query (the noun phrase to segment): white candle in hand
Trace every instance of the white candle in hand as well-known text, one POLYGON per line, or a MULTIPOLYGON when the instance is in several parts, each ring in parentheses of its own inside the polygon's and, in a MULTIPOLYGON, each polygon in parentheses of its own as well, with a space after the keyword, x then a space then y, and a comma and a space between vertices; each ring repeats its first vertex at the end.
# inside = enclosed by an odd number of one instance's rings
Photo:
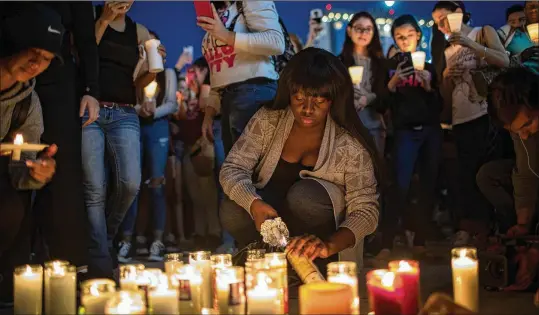
POLYGON ((38 265, 25 265, 15 269, 14 274, 14 314, 19 315, 38 315, 42 313, 42 296, 43 274, 43 268, 38 265))
MULTIPOLYGON (((19 161, 20 159, 21 153, 21 149, 17 148, 14 148, 12 152, 12 160, 15 161, 19 161)), ((17 134, 14 140, 14 145, 18 146, 22 146, 24 144, 24 140, 22 134, 17 134)))
POLYGON ((157 87, 157 82, 155 81, 153 81, 147 85, 144 89, 145 95, 148 100, 153 100, 154 96, 155 96, 157 87))
POLYGON ((455 303, 461 305, 474 312, 479 312, 479 291, 478 268, 478 263, 476 255, 476 250, 472 248, 456 248, 452 250, 452 272, 454 297, 455 303))

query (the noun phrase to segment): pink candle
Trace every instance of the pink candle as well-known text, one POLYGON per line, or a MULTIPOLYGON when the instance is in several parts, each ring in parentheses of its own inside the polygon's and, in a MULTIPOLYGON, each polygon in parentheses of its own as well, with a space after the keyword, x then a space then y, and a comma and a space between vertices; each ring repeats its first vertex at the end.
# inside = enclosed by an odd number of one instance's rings
POLYGON ((400 278, 396 277, 395 273, 389 271, 385 269, 381 269, 379 270, 373 270, 367 274, 367 286, 369 293, 370 306, 376 315, 401 315, 401 306, 403 298, 402 282, 400 278))
POLYGON ((416 315, 419 311, 418 305, 419 303, 419 265, 417 261, 407 261, 404 260, 400 261, 393 261, 389 263, 389 270, 394 273, 401 279, 403 292, 402 311, 402 315, 416 315))

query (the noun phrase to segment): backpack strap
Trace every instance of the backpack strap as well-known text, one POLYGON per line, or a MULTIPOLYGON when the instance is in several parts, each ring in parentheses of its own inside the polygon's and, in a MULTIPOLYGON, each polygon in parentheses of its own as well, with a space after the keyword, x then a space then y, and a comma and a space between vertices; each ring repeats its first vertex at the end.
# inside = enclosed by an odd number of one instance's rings
POLYGON ((244 13, 242 1, 235 1, 236 6, 237 8, 238 14, 232 19, 231 23, 227 29, 232 32, 233 32, 239 16, 243 15, 245 19, 244 13))
POLYGON ((16 104, 13 110, 11 120, 10 127, 6 135, 6 139, 9 143, 14 140, 14 133, 23 125, 27 118, 31 106, 32 94, 31 92, 28 96, 16 104))

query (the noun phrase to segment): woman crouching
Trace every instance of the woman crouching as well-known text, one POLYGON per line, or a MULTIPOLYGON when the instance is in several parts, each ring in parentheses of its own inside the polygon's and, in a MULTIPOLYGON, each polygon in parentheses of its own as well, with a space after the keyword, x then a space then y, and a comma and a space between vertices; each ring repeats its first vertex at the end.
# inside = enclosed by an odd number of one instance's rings
POLYGON ((288 227, 291 236, 299 236, 291 240, 287 249, 314 259, 319 267, 337 259, 362 262, 363 238, 376 230, 379 210, 376 174, 375 170, 376 152, 367 130, 363 126, 355 111, 353 86, 347 70, 340 60, 327 51, 315 48, 308 48, 295 55, 281 74, 275 99, 267 104, 256 113, 230 152, 220 172, 220 181, 226 197, 220 210, 222 227, 234 237, 241 247, 260 238, 259 229, 265 220, 280 216, 288 227))

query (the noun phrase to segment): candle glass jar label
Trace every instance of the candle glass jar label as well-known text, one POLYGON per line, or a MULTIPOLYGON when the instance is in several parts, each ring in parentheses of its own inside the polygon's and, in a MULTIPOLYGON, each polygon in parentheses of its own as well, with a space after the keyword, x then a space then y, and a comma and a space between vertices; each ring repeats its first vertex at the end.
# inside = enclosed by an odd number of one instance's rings
POLYGON ((179 300, 182 301, 192 301, 192 296, 191 291, 190 280, 178 280, 178 284, 179 300))
POLYGON ((244 284, 242 283, 233 283, 229 284, 229 290, 228 305, 231 306, 237 306, 242 304, 244 299, 243 297, 244 291, 244 284))

